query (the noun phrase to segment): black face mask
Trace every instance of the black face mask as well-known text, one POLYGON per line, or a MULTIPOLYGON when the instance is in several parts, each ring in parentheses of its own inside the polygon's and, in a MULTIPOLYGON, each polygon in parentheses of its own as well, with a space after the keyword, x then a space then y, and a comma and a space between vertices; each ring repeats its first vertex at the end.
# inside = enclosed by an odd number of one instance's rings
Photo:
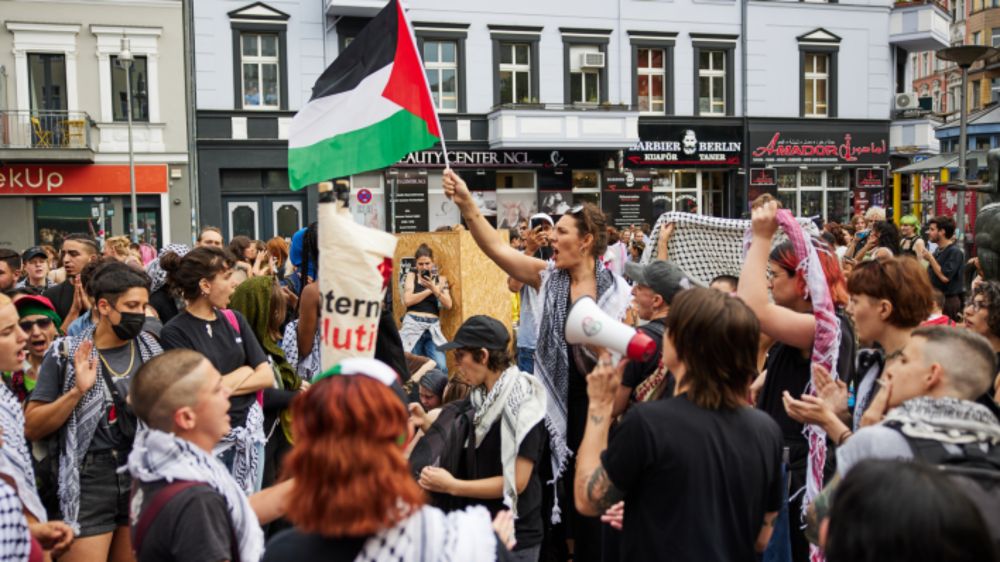
POLYGON ((119 339, 127 341, 136 338, 142 330, 145 320, 145 315, 141 313, 137 313, 119 312, 121 319, 117 325, 111 325, 115 334, 119 339))

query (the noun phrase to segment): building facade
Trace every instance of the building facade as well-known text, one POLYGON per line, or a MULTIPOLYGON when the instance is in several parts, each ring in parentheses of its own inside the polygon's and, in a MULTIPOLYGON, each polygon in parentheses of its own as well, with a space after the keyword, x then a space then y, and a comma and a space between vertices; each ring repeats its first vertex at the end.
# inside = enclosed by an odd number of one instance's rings
POLYGON ((128 113, 131 98, 139 238, 157 247, 172 241, 189 242, 192 220, 190 184, 182 2, 178 0, 98 0, 87 3, 54 0, 6 1, 0 14, 0 199, 1 246, 20 250, 37 243, 59 244, 66 233, 85 232, 101 237, 131 233, 128 113), (127 40, 133 60, 127 72, 122 63, 123 38, 127 40))
POLYGON ((228 0, 200 0, 194 4, 194 42, 197 100, 197 138, 200 223, 220 227, 227 240, 238 234, 265 241, 274 236, 287 237, 316 218, 316 190, 290 191, 287 170, 287 135, 292 116, 310 97, 312 85, 325 68, 322 1, 278 0, 266 3, 228 0))

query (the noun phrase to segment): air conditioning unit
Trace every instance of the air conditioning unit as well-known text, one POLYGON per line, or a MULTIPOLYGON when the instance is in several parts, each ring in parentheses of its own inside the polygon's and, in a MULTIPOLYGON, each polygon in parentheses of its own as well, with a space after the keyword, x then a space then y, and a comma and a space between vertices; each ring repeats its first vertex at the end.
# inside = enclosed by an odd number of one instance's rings
POLYGON ((581 68, 605 68, 605 54, 598 52, 587 52, 581 54, 580 63, 581 68))
POLYGON ((909 92, 907 93, 899 93, 895 95, 895 108, 898 110, 911 110, 920 108, 918 98, 915 93, 909 92))

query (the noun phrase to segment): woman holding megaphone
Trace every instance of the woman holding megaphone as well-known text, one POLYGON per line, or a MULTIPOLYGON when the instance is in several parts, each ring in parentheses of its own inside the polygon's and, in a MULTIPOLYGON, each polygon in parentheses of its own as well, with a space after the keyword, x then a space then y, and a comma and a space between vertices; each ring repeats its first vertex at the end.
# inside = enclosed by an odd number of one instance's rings
MULTIPOLYGON (((511 277, 537 290, 542 309, 535 325, 521 328, 537 330, 538 337, 535 354, 535 374, 542 382, 548 394, 546 424, 550 434, 553 476, 567 476, 572 483, 573 464, 567 462, 571 452, 579 447, 585 427, 588 402, 585 377, 597 363, 597 359, 582 345, 568 345, 564 335, 568 311, 574 302, 583 297, 593 298, 601 309, 614 319, 622 319, 630 301, 630 288, 624 280, 604 267, 601 260, 607 246, 606 220, 603 213, 594 205, 587 203, 573 207, 557 221, 550 235, 552 259, 545 261, 525 255, 510 247, 480 213, 465 182, 452 169, 445 169, 443 177, 444 192, 459 208, 471 234, 482 251, 511 277)), ((560 519, 561 506, 569 506, 576 561, 600 560, 600 523, 598 519, 579 515, 573 507, 571 498, 557 498, 553 516, 554 523, 560 519)))

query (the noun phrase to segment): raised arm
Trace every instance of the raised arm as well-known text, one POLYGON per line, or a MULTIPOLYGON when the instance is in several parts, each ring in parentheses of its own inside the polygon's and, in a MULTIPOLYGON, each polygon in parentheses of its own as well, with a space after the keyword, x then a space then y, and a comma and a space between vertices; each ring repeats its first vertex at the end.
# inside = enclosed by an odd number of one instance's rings
POLYGON ((537 289, 541 282, 540 272, 547 266, 544 261, 522 254, 503 241, 497 232, 482 215, 472 199, 466 183, 452 169, 445 169, 443 176, 443 186, 445 193, 459 208, 471 234, 482 251, 510 276, 537 289))
POLYGON ((737 294, 753 311, 760 321, 761 331, 778 341, 799 349, 812 349, 815 331, 815 317, 809 313, 801 313, 770 302, 767 271, 771 242, 778 226, 776 216, 778 208, 777 202, 773 200, 753 208, 752 215, 752 241, 740 277, 737 294))

